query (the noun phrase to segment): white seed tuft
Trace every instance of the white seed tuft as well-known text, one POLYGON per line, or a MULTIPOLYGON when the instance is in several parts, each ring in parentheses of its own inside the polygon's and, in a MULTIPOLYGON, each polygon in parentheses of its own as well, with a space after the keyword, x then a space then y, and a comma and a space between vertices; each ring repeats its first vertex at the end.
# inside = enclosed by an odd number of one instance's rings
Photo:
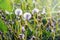
POLYGON ((15 14, 20 16, 21 14, 22 16, 22 10, 17 8, 15 11, 15 14))

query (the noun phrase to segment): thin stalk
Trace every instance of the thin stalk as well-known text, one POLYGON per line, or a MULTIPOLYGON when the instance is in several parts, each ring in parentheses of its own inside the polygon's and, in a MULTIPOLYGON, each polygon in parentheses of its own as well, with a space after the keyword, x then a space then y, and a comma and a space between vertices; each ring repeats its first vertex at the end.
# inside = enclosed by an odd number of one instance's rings
POLYGON ((47 13, 46 11, 48 17, 51 17, 51 6, 52 0, 49 1, 50 0, 45 0, 47 1, 46 3, 46 7, 47 11, 46 9, 47 13))

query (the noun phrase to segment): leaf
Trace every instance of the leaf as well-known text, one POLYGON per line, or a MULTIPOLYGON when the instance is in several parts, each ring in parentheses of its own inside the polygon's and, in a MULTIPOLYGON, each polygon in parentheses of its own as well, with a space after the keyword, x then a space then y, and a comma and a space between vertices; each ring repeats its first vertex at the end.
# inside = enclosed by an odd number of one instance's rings
POLYGON ((1 19, 0 20, 0 31, 1 31, 5 33, 7 32, 7 27, 1 19))
POLYGON ((32 35, 33 33, 28 27, 27 29, 26 32, 27 30, 27 35, 28 37, 32 35))
POLYGON ((48 22, 46 21, 48 20, 44 19, 42 21, 44 25, 48 22))
POLYGON ((12 6, 10 0, 0 0, 0 7, 1 9, 11 11, 12 10, 12 6))
POLYGON ((43 34, 42 35, 43 39, 41 40, 47 40, 50 36, 50 32, 49 32, 45 30, 43 30, 43 34))

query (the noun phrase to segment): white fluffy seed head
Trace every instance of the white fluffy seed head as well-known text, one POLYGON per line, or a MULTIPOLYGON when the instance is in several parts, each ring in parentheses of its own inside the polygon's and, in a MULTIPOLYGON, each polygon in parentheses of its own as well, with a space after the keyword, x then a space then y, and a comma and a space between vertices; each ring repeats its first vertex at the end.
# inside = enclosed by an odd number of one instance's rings
POLYGON ((31 18, 31 14, 28 12, 24 13, 24 16, 23 16, 25 20, 29 20, 31 18))
POLYGON ((20 16, 21 14, 22 16, 22 10, 17 8, 15 11, 15 14, 20 16))
POLYGON ((35 8, 32 10, 32 14, 40 12, 39 11, 39 9, 35 8))

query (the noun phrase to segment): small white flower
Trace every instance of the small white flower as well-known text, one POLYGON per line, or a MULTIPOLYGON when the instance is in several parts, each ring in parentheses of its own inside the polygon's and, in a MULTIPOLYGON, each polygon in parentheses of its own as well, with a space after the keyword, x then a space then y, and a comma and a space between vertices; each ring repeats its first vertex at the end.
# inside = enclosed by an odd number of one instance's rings
POLYGON ((32 36, 31 40, 35 39, 37 37, 33 36, 32 36))
POLYGON ((15 14, 20 16, 21 14, 22 16, 22 10, 17 8, 15 11, 15 14))
POLYGON ((35 8, 32 10, 32 14, 40 12, 39 11, 39 9, 35 8))
POLYGON ((43 14, 47 13, 46 12, 44 7, 42 13, 43 14))
POLYGON ((22 30, 24 33, 25 29, 24 26, 22 26, 22 30))
POLYGON ((29 12, 25 12, 27 13, 24 13, 24 19, 29 20, 31 18, 31 14, 29 12))
POLYGON ((55 32, 55 30, 53 29, 50 31, 55 32))
POLYGON ((12 24, 14 24, 14 21, 12 21, 12 24))
POLYGON ((33 36, 31 37, 35 38, 37 37, 33 36))
POLYGON ((25 35, 23 34, 19 34, 19 38, 20 38, 24 39, 25 35))

